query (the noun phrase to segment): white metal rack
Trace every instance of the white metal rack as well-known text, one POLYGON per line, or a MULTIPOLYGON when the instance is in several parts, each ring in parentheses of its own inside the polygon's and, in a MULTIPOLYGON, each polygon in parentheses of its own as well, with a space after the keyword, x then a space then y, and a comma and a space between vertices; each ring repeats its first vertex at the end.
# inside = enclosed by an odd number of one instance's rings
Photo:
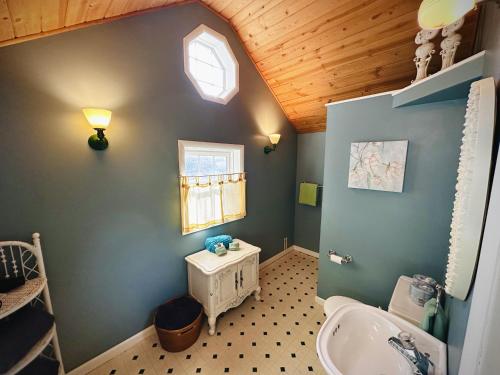
MULTIPOLYGON (((1 299, 2 303, 0 310, 0 319, 5 318, 28 304, 42 304, 47 312, 53 315, 53 311, 42 253, 39 233, 33 233, 33 244, 19 241, 0 241, 0 277, 5 278, 24 276, 26 281, 24 285, 2 295, 1 299)), ((6 375, 12 375, 19 372, 41 355, 54 357, 59 363, 59 375, 64 375, 64 370, 56 328, 55 322, 50 330, 29 350, 19 362, 9 369, 6 375), (46 352, 50 349, 50 354, 46 352)))

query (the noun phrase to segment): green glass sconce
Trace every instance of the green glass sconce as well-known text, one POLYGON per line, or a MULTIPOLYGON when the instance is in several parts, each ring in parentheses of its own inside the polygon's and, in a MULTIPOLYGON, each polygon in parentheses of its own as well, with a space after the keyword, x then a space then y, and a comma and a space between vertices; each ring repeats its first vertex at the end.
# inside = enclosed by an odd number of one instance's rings
POLYGON ((270 141, 272 145, 273 146, 265 146, 264 149, 264 153, 267 154, 268 154, 273 151, 276 151, 278 142, 279 142, 281 135, 279 134, 273 134, 269 135, 269 137, 270 141))
POLYGON ((88 143, 91 148, 95 150, 104 150, 108 147, 109 143, 105 136, 104 132, 109 125, 111 118, 112 112, 108 110, 95 108, 86 108, 82 110, 87 120, 92 128, 96 130, 96 134, 91 135, 88 140, 88 143))

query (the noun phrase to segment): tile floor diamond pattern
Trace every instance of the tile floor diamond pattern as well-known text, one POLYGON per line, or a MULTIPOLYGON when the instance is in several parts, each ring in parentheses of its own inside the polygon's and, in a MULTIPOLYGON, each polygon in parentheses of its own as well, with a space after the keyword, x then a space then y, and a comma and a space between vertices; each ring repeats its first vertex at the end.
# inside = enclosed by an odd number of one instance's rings
POLYGON ((325 318, 321 307, 315 303, 318 263, 316 258, 293 251, 260 270, 261 302, 256 302, 253 297, 248 297, 240 306, 225 313, 217 318, 217 334, 209 337, 206 319, 200 336, 194 345, 185 351, 177 353, 166 352, 160 346, 156 335, 150 336, 128 350, 89 373, 90 375, 177 374, 237 374, 261 374, 265 375, 284 374, 325 374, 318 359, 315 348, 316 337, 325 318))

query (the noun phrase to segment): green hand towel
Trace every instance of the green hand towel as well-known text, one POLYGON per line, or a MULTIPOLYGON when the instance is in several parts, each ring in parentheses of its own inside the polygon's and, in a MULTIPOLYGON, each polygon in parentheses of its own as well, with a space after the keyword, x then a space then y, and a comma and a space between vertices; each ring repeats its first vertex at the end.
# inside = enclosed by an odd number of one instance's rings
POLYGON ((421 323, 420 328, 425 331, 432 334, 433 324, 434 321, 436 304, 437 302, 435 298, 431 299, 425 303, 424 308, 424 312, 421 323))
POLYGON ((317 206, 318 186, 318 184, 311 183, 307 183, 303 182, 304 183, 300 183, 299 196, 299 203, 301 204, 313 206, 317 206))
POLYGON ((441 341, 446 343, 447 339, 448 321, 448 317, 444 310, 443 311, 443 307, 439 304, 437 313, 434 319, 434 322, 432 335, 441 341))
POLYGON ((435 297, 425 303, 424 308, 424 312, 421 323, 420 327, 425 331, 431 334, 435 337, 441 341, 446 342, 447 331, 448 323, 448 318, 440 303, 438 307, 436 312, 436 306, 437 302, 435 297))

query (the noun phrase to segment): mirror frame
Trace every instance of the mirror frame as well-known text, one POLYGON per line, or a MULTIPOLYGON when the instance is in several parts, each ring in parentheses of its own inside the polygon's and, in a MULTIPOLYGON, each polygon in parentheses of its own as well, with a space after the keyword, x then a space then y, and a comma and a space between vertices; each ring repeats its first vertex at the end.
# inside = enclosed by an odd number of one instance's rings
POLYGON ((446 276, 445 289, 448 294, 461 300, 466 300, 473 279, 480 247, 488 197, 495 122, 496 102, 495 83, 492 77, 472 83, 470 90, 467 105, 458 172, 455 199, 452 217, 449 254, 446 276))

